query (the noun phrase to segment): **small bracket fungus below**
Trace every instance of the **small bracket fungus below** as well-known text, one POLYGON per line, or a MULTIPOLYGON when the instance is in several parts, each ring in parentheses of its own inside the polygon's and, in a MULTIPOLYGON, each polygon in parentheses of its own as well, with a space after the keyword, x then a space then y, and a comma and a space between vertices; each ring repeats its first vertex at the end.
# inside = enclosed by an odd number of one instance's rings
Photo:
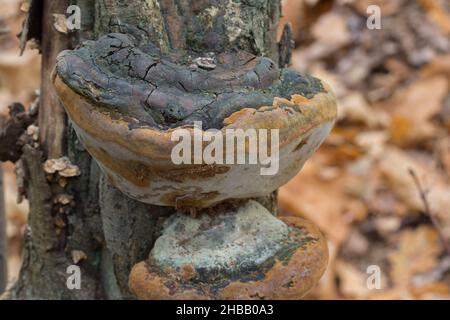
MULTIPOLYGON (((178 213, 168 219, 165 229, 152 250, 149 259, 136 265, 130 275, 129 285, 139 298, 148 299, 196 298, 201 299, 300 298, 322 276, 327 260, 327 250, 325 240, 315 227, 299 218, 276 218, 262 206, 249 198, 266 196, 291 179, 328 135, 336 118, 336 103, 330 89, 319 79, 287 69, 279 69, 271 59, 236 50, 219 54, 207 60, 197 53, 177 50, 162 55, 155 46, 139 47, 130 35, 107 34, 96 41, 87 41, 75 50, 63 51, 58 57, 53 79, 56 90, 79 138, 113 185, 130 197, 142 202, 185 209, 198 209, 201 213, 197 219, 178 213), (262 164, 175 164, 170 156, 176 144, 171 138, 173 131, 183 127, 193 137, 195 132, 194 123, 201 121, 204 130, 215 129, 227 137, 230 129, 276 129, 279 133, 278 174, 260 175, 262 164), (245 199, 233 203, 229 199, 245 199)), ((224 148, 225 157, 237 157, 237 149, 224 148)), ((250 151, 247 146, 243 150, 247 159, 250 151)))
POLYGON ((327 247, 324 238, 312 224, 302 219, 294 217, 285 217, 278 219, 257 202, 251 200, 234 210, 225 209, 213 215, 203 214, 198 220, 186 215, 178 214, 169 218, 161 236, 156 242, 147 261, 135 265, 131 273, 129 283, 131 288, 140 298, 147 299, 299 299, 317 282, 324 271, 327 261, 327 247))

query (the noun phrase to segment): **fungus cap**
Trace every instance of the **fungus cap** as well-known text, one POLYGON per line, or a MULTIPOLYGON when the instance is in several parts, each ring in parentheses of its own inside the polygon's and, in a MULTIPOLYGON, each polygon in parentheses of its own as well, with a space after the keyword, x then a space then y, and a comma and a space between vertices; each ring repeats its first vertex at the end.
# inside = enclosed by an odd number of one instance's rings
POLYGON ((129 279, 129 288, 141 299, 298 299, 304 296, 320 278, 324 271, 328 260, 328 252, 325 239, 314 225, 303 219, 295 217, 283 217, 279 220, 271 215, 265 208, 255 201, 250 201, 234 210, 224 209, 210 216, 204 214, 198 219, 193 219, 186 215, 176 215, 170 218, 161 236, 157 241, 147 261, 141 262, 134 266, 129 279))
MULTIPOLYGON (((88 41, 76 50, 62 52, 59 56, 53 80, 57 92, 79 138, 114 186, 132 198, 146 203, 179 207, 207 207, 227 199, 265 196, 290 180, 300 169, 329 133, 336 117, 335 99, 329 88, 318 79, 289 70, 280 71, 270 59, 257 57, 244 52, 227 53, 217 56, 214 70, 194 68, 190 61, 196 59, 178 52, 163 56, 154 48, 137 48, 131 37, 120 34, 111 34, 94 41, 88 41), (230 129, 267 130, 270 142, 270 130, 277 129, 279 135, 277 171, 269 176, 260 174, 267 164, 243 164, 229 163, 225 159, 235 159, 237 152, 243 152, 248 160, 251 152, 248 143, 244 149, 224 147, 223 162, 209 163, 202 161, 196 164, 174 164, 172 151, 179 141, 172 141, 172 136, 178 129, 185 129, 194 141, 194 121, 201 121, 204 126, 201 131, 204 136, 207 129, 219 129, 225 142, 233 133, 230 129)), ((193 151, 189 158, 194 162, 195 156, 193 151)), ((209 143, 203 142, 202 152, 209 143)))

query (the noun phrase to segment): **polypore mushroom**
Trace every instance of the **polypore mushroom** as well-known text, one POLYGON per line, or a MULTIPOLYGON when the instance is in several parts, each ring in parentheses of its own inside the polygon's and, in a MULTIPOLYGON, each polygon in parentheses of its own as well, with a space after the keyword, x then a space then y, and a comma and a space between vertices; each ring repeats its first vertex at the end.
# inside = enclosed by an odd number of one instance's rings
MULTIPOLYGON (((227 199, 265 196, 284 184, 294 176, 331 130, 336 114, 336 107, 332 93, 320 80, 286 69, 280 71, 270 59, 258 57, 241 51, 217 55, 214 69, 203 69, 191 64, 196 58, 179 52, 162 55, 154 47, 138 48, 131 37, 121 34, 109 34, 94 42, 89 40, 76 50, 62 52, 58 57, 54 79, 55 87, 79 137, 90 154, 95 158, 106 175, 115 186, 130 197, 146 203, 180 207, 207 207, 227 199), (233 133, 228 129, 279 130, 279 157, 277 174, 261 175, 264 164, 239 164, 226 162, 206 163, 201 159, 190 164, 175 164, 172 160, 172 152, 177 143, 171 140, 174 131, 183 128, 195 140, 195 129, 193 125, 197 120, 202 122, 203 130, 197 129, 202 134, 209 134, 206 129, 219 129, 225 142, 233 133)), ((223 159, 234 159, 239 150, 224 146, 223 159)), ((247 160, 251 153, 248 143, 242 151, 247 160)))
POLYGON ((323 274, 327 258, 326 242, 314 226, 298 218, 276 218, 261 205, 249 198, 266 196, 293 177, 330 132, 336 116, 336 104, 330 89, 318 79, 286 69, 279 70, 270 59, 239 51, 204 56, 179 50, 163 54, 154 46, 139 47, 129 35, 109 34, 96 41, 88 41, 76 50, 62 52, 57 59, 53 82, 78 136, 113 185, 130 197, 146 203, 201 210, 197 219, 179 212, 169 218, 147 261, 137 264, 130 274, 130 287, 139 298, 221 298, 300 298, 323 274), (193 148, 184 149, 183 154, 193 161, 178 163, 173 157, 179 143, 173 140, 174 135, 194 142, 193 148), (255 152, 252 135, 255 131, 257 147, 274 157, 275 170, 266 175, 267 163, 260 160, 265 155, 258 150, 257 162, 253 163, 255 152), (241 130, 241 146, 235 145, 235 130, 241 130), (209 137, 196 144, 198 135, 209 137), (209 148, 211 158, 205 159, 204 152, 209 148), (226 144, 213 144, 221 138, 226 144))
POLYGON ((299 299, 317 282, 324 270, 327 260, 327 249, 325 241, 315 226, 303 219, 292 217, 276 218, 257 202, 251 200, 236 208, 220 208, 212 215, 204 214, 198 219, 194 219, 187 215, 177 214, 169 218, 161 237, 157 240, 148 260, 135 265, 129 279, 130 287, 140 298, 148 299, 299 299))

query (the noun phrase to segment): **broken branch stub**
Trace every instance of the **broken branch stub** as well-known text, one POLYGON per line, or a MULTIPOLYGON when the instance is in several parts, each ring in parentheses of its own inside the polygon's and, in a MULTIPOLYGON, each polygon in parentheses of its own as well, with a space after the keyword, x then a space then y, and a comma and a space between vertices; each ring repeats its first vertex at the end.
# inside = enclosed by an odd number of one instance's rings
MULTIPOLYGON (((113 184, 130 197, 147 203, 185 208, 205 208, 227 199, 266 196, 293 177, 328 134, 336 116, 335 100, 328 87, 318 79, 286 69, 280 70, 269 58, 259 57, 243 51, 235 51, 204 57, 192 52, 176 50, 164 55, 154 46, 139 47, 131 36, 123 34, 109 34, 96 41, 88 41, 76 50, 62 52, 58 57, 53 80, 57 91, 80 139, 113 184), (195 122, 202 122, 201 135, 208 129, 218 129, 225 139, 230 136, 229 129, 279 130, 279 172, 271 175, 260 175, 263 164, 207 163, 202 160, 198 163, 176 164, 172 161, 172 150, 178 144, 171 139, 174 131, 183 127, 194 141, 196 132, 195 122)), ((223 159, 235 159, 237 149, 224 147, 223 159)), ((247 160, 252 150, 246 147, 243 151, 247 160)), ((207 145, 202 140, 202 149, 207 145)))

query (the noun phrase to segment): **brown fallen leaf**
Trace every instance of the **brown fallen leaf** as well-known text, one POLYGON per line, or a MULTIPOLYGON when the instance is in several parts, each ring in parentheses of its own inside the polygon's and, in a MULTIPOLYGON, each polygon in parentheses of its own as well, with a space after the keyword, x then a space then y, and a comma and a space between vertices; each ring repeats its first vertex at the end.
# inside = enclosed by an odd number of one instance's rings
POLYGON ((367 8, 371 5, 375 5, 379 7, 382 13, 386 16, 391 15, 397 13, 401 9, 403 4, 404 4, 405 0, 351 0, 349 1, 345 1, 356 9, 360 14, 365 16, 369 15, 367 8))
POLYGON ((380 157, 379 162, 379 168, 388 186, 397 196, 401 198, 404 202, 411 210, 420 211, 424 211, 424 203, 418 190, 410 173, 411 169, 415 173, 426 192, 427 199, 429 204, 431 213, 436 218, 440 225, 444 238, 450 243, 450 215, 448 211, 450 207, 450 186, 445 178, 437 168, 428 161, 420 161, 400 149, 392 147, 388 147, 380 157))
POLYGON ((449 89, 449 83, 446 77, 442 76, 434 76, 430 78, 418 79, 411 84, 396 91, 393 97, 376 105, 377 108, 381 108, 390 113, 392 117, 389 131, 393 142, 401 146, 410 145, 438 136, 438 128, 432 124, 430 120, 442 110, 444 101, 449 89))
POLYGON ((315 154, 307 163, 302 171, 288 183, 279 189, 279 200, 280 208, 287 214, 302 216, 314 222, 325 234, 328 238, 338 245, 346 238, 349 231, 350 223, 354 220, 363 218, 367 213, 367 209, 362 202, 351 194, 353 189, 359 189, 358 186, 362 185, 362 178, 349 174, 340 174, 332 179, 324 180, 320 178, 320 173, 325 164, 320 164, 321 160, 320 158, 326 156, 324 150, 315 154), (333 201, 323 201, 324 198, 333 199, 333 201))
POLYGON ((330 10, 332 6, 332 1, 290 0, 282 0, 282 16, 280 20, 277 39, 280 39, 283 27, 287 22, 291 23, 293 32, 294 40, 297 42, 301 42, 305 36, 306 32, 317 20, 322 14, 330 10))
POLYGON ((40 57, 37 52, 28 50, 21 56, 19 56, 19 52, 0 51, 0 80, 1 84, 0 88, 5 89, 13 96, 14 101, 2 100, 1 103, 6 105, 1 107, 6 109, 6 106, 12 102, 19 101, 25 102, 32 99, 29 99, 30 93, 39 88, 40 76, 40 57))
POLYGON ((359 270, 353 265, 343 261, 339 260, 336 264, 336 273, 338 277, 339 281, 339 288, 342 293, 347 298, 352 298, 363 299, 368 297, 372 291, 368 289, 367 282, 367 275, 359 270))
POLYGON ((439 135, 439 130, 436 126, 431 123, 427 121, 423 121, 415 119, 414 120, 414 116, 400 114, 396 114, 392 116, 389 128, 390 137, 392 142, 397 145, 405 147, 408 146, 413 146, 434 138, 439 135))
POLYGON ((443 54, 445 55, 440 55, 435 57, 430 63, 426 65, 421 69, 419 73, 422 78, 429 78, 438 75, 442 75, 447 77, 447 79, 450 79, 450 54, 443 54))
POLYGON ((373 128, 379 126, 386 126, 389 124, 390 118, 384 111, 371 107, 362 94, 357 92, 352 92, 347 95, 339 99, 338 118, 340 120, 345 120, 350 121, 356 123, 362 123, 366 125, 370 128, 373 128))
POLYGON ((440 0, 419 0, 419 2, 428 13, 432 21, 438 25, 444 32, 450 34, 450 12, 446 12, 446 10, 443 4, 440 0))
POLYGON ((410 290, 414 299, 430 300, 443 299, 448 299, 450 292, 449 284, 444 282, 432 282, 419 287, 415 287, 410 290))
POLYGON ((394 114, 401 114, 409 117, 415 123, 428 120, 439 113, 442 108, 442 104, 443 100, 449 91, 449 87, 448 80, 443 76, 434 76, 429 78, 422 78, 415 81, 411 84, 403 88, 399 89, 393 99, 387 102, 390 106, 389 110, 394 114))
POLYGON ((317 42, 323 45, 328 45, 328 50, 332 50, 332 51, 347 45, 351 42, 351 36, 349 31, 347 27, 347 22, 344 16, 333 12, 329 12, 321 16, 317 22, 313 25, 311 32, 317 42))
POLYGON ((401 233, 400 236, 398 249, 388 256, 391 266, 391 278, 395 285, 401 288, 409 288, 414 275, 432 270, 438 264, 438 257, 442 250, 438 235, 433 227, 425 225, 421 225, 416 230, 406 230, 401 233))
POLYGON ((320 17, 314 24, 312 27, 311 35, 315 40, 311 45, 295 53, 293 58, 294 64, 301 69, 309 68, 313 61, 324 58, 328 56, 351 43, 352 39, 347 27, 346 17, 334 12, 328 12, 320 17))

